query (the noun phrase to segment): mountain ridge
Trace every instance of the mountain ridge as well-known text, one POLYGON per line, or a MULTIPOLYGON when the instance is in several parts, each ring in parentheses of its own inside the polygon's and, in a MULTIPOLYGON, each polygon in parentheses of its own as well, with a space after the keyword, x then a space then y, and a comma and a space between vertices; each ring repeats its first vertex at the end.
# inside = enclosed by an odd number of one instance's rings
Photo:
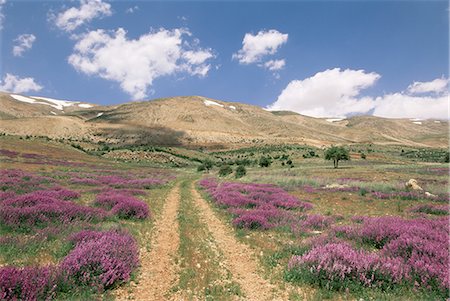
POLYGON ((19 101, 6 93, 0 93, 0 129, 7 134, 47 136, 55 138, 64 138, 85 139, 95 142, 102 142, 114 144, 134 144, 139 143, 177 145, 199 145, 203 146, 222 145, 229 148, 238 145, 267 144, 304 144, 318 146, 337 144, 368 143, 383 144, 400 144, 421 147, 448 147, 448 121, 438 120, 391 119, 372 116, 355 116, 344 119, 327 119, 311 117, 288 111, 270 111, 257 106, 236 102, 228 102, 201 96, 181 96, 162 98, 147 101, 131 102, 109 106, 96 105, 88 102, 69 102, 56 112, 55 105, 38 103, 46 102, 45 98, 22 96, 40 101, 30 103, 19 101))

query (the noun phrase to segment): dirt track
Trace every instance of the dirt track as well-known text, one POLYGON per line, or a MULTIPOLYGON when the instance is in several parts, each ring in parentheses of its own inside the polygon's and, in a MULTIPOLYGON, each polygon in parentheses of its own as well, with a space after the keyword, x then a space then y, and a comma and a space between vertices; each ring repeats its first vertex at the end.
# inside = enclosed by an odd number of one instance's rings
POLYGON ((245 300, 257 301, 270 300, 286 300, 289 298, 282 292, 278 291, 276 287, 261 277, 258 273, 259 269, 256 257, 252 249, 240 242, 235 238, 231 228, 227 227, 223 222, 218 219, 207 203, 196 190, 192 183, 191 192, 195 203, 200 210, 201 216, 204 220, 212 234, 216 242, 223 252, 225 257, 225 264, 232 274, 234 279, 240 286, 245 295, 245 300))

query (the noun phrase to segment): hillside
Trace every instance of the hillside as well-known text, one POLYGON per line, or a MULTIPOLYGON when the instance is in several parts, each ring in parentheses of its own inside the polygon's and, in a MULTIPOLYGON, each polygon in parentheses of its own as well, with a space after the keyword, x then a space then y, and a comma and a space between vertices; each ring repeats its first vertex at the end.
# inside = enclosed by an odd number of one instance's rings
POLYGON ((448 121, 430 120, 389 119, 370 116, 351 117, 345 120, 313 118, 286 111, 271 112, 256 106, 235 102, 227 102, 196 96, 174 97, 141 102, 132 102, 114 106, 100 106, 87 103, 61 101, 45 98, 13 96, 2 92, 0 96, 0 127, 3 132, 9 134, 46 136, 57 138, 69 138, 89 140, 95 142, 101 141, 114 144, 190 145, 225 148, 236 146, 259 144, 304 144, 318 146, 334 144, 365 143, 388 144, 398 144, 422 147, 446 147, 448 143, 448 121))

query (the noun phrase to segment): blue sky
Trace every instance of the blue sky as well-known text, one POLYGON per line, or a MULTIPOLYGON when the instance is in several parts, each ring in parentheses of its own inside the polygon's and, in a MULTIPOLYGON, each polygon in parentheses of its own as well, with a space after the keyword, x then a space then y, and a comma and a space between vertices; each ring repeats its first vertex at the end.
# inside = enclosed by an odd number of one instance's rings
POLYGON ((149 99, 179 95, 200 95, 226 101, 236 101, 278 109, 286 109, 317 117, 371 114, 387 117, 444 118, 448 117, 448 74, 449 14, 447 1, 249 1, 245 2, 169 1, 106 1, 94 0, 72 1, 7 1, 2 5, 1 56, 0 74, 3 90, 70 100, 79 100, 101 104, 116 104, 131 100, 149 99), (178 57, 173 62, 158 62, 168 51, 178 57), (76 44, 95 40, 87 52, 76 48, 76 44), (155 45, 163 44, 175 36, 179 43, 163 49, 155 45), (71 8, 77 18, 68 21, 62 17, 71 8), (141 49, 135 52, 133 46, 144 35, 147 41, 140 40, 141 49), (122 45, 117 33, 118 28, 124 28, 122 45), (243 50, 245 35, 249 37, 247 52, 243 50), (268 61, 280 63, 270 70, 268 61), (93 61, 93 55, 103 55, 98 61, 93 61), (95 11, 90 17, 86 15, 88 8, 95 11), (25 78, 32 79, 32 83, 19 82, 25 78), (129 51, 116 51, 129 46, 129 51), (165 35, 157 39, 157 32, 165 35), (73 20, 80 22, 75 27, 73 20), (143 66, 149 60, 149 66, 143 66))

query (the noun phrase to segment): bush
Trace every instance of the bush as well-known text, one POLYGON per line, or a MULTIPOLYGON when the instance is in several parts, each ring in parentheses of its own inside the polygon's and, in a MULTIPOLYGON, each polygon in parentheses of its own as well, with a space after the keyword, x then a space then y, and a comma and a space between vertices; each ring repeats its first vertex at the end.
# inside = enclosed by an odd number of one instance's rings
POLYGON ((69 201, 64 201, 50 196, 42 195, 42 192, 34 192, 4 200, 0 206, 0 223, 15 229, 27 229, 35 227, 42 227, 52 223, 68 223, 76 221, 84 221, 101 220, 107 215, 103 210, 89 207, 73 203, 69 201))
POLYGON ((270 158, 263 156, 262 156, 259 161, 259 165, 262 167, 268 167, 272 164, 272 160, 270 158))
POLYGON ((360 159, 364 159, 365 161, 366 157, 365 153, 361 153, 360 157, 362 158, 360 159))
POLYGON ((213 162, 209 160, 204 160, 200 166, 198 166, 197 171, 206 171, 204 170, 209 171, 213 166, 213 162))
POLYGON ((239 166, 238 166, 235 172, 235 178, 240 178, 246 175, 246 171, 247 172, 245 167, 241 165, 239 166))
POLYGON ((232 168, 228 165, 225 165, 221 167, 219 171, 219 176, 226 176, 232 173, 233 172, 232 168))
POLYGON ((0 300, 50 300, 52 295, 54 294, 54 270, 47 267, 26 267, 22 268, 16 267, 4 267, 0 269, 0 300))
POLYGON ((133 196, 129 193, 125 191, 116 191, 107 191, 97 195, 96 199, 95 204, 104 208, 110 210, 111 214, 115 215, 121 218, 128 219, 132 218, 141 219, 146 219, 149 215, 149 209, 147 204, 133 196))
POLYGON ((102 290, 112 287, 114 285, 129 279, 132 271, 138 266, 138 249, 135 240, 128 234, 115 231, 100 232, 94 231, 82 231, 72 238, 76 243, 75 247, 64 259, 60 266, 62 277, 69 287, 83 285, 96 287, 102 290))

